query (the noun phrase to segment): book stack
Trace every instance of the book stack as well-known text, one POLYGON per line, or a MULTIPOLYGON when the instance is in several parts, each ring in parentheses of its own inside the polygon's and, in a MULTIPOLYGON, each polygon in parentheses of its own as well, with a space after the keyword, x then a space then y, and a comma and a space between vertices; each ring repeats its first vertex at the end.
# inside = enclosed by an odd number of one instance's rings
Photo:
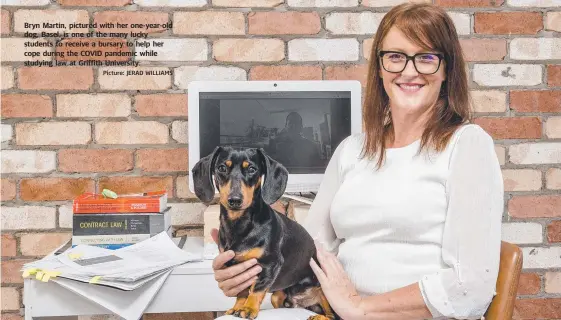
POLYGON ((172 235, 170 207, 167 206, 167 195, 166 190, 139 194, 118 195, 106 188, 101 194, 91 193, 85 193, 73 200, 73 218, 72 247, 79 245, 90 245, 115 250, 135 244, 148 239, 164 231, 171 237, 172 235))

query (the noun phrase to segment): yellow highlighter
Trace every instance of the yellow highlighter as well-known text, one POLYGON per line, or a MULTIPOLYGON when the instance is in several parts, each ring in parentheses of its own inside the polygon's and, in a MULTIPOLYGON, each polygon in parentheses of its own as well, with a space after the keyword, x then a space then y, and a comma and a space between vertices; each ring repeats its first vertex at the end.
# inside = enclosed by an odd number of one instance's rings
POLYGON ((107 189, 103 189, 101 194, 105 197, 108 198, 115 199, 119 196, 114 191, 107 189))

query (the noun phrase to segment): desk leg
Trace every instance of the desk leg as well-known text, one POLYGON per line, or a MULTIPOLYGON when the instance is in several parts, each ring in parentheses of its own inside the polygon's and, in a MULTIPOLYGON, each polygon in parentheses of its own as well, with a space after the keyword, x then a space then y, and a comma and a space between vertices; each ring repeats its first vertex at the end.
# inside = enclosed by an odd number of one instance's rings
POLYGON ((30 287, 32 286, 31 280, 29 279, 24 279, 23 301, 24 305, 24 319, 27 320, 33 320, 32 315, 31 309, 32 307, 32 301, 33 299, 30 287), (24 289, 27 288, 27 290, 24 289))

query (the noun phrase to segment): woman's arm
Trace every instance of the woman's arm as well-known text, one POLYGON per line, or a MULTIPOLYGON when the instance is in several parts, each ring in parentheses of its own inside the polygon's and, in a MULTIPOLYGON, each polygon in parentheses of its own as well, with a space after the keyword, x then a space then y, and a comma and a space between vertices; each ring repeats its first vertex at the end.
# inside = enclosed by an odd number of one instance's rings
POLYGON ((333 198, 341 183, 340 166, 340 159, 345 145, 351 137, 347 137, 336 148, 327 166, 316 196, 311 205, 305 220, 302 224, 308 232, 317 242, 322 243, 325 248, 330 251, 335 251, 339 244, 339 241, 332 226, 330 216, 330 209, 333 198))
POLYGON ((317 277, 324 293, 331 306, 339 316, 346 320, 368 320, 381 319, 385 320, 400 319, 425 319, 431 317, 431 313, 426 306, 417 284, 413 284, 384 294, 368 297, 360 297, 354 285, 350 280, 339 261, 335 255, 324 250, 319 245, 317 255, 320 266, 311 258, 310 265, 317 277))
POLYGON ((424 319, 433 318, 433 316, 427 307, 422 295, 418 284, 416 283, 379 295, 367 297, 362 299, 359 308, 361 315, 356 319, 373 320, 387 320, 424 319))
POLYGON ((420 282, 384 294, 363 299, 361 306, 366 315, 373 314, 364 319, 394 318, 405 319, 424 319, 428 317, 440 317, 464 319, 480 319, 486 311, 494 295, 499 265, 504 190, 500 166, 497 159, 492 138, 480 126, 469 125, 461 134, 452 152, 447 185, 446 185, 448 205, 442 245, 442 259, 449 267, 423 277, 420 282))

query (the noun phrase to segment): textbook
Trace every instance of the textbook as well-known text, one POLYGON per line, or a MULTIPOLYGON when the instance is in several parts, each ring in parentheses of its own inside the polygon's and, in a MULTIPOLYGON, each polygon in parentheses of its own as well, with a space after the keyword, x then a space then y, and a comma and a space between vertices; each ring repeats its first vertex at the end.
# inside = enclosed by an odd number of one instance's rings
MULTIPOLYGON (((121 248, 149 239, 154 235, 148 234, 126 234, 124 235, 101 235, 79 236, 72 236, 72 246, 81 245, 92 245, 112 250, 121 248)), ((172 236, 172 227, 170 227, 164 231, 170 236, 172 236)))
POLYGON ((109 249, 116 249, 146 240, 155 235, 165 231, 170 237, 172 232, 170 206, 163 213, 106 213, 84 214, 77 214, 73 215, 72 245, 94 245, 109 249))
POLYGON ((89 193, 84 193, 73 200, 73 214, 100 213, 162 213, 167 207, 167 193, 164 189, 160 191, 148 192, 137 194, 120 195, 113 198, 107 197, 103 194, 89 193))
POLYGON ((73 235, 103 235, 126 234, 150 234, 154 235, 166 230, 171 224, 170 206, 161 213, 121 213, 117 214, 111 213, 81 214, 77 214, 73 215, 73 235))

